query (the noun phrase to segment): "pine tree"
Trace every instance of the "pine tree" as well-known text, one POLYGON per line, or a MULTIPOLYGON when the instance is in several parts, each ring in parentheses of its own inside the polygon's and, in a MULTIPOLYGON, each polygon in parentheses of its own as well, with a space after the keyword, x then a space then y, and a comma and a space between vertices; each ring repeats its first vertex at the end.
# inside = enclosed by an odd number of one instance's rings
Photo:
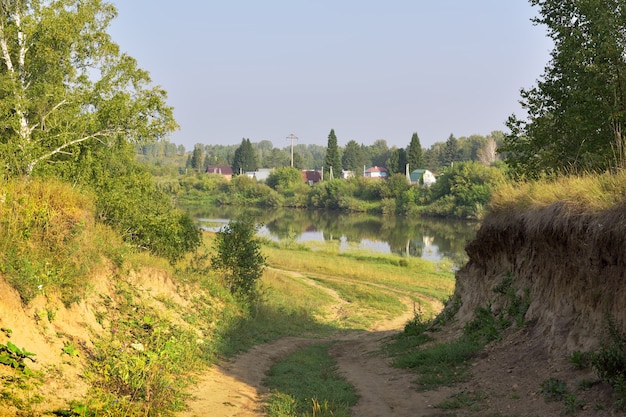
POLYGON ((411 140, 406 152, 407 154, 407 162, 411 170, 417 169, 424 168, 424 163, 423 152, 419 137, 415 131, 412 136, 411 140))
POLYGON ((328 143, 325 156, 324 163, 324 172, 331 172, 332 167, 332 173, 334 178, 339 178, 342 168, 341 158, 337 142, 337 138, 335 134, 334 129, 331 129, 328 138, 328 143))

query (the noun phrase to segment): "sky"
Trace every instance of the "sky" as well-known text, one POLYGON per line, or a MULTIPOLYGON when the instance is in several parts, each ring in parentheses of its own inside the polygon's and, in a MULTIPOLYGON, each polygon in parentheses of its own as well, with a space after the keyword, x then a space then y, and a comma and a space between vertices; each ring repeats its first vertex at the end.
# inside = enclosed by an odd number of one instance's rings
POLYGON ((435 142, 444 142, 450 136, 486 135, 495 130, 506 131, 505 121, 512 114, 525 115, 519 103, 520 89, 534 86, 549 62, 552 45, 543 27, 534 25, 530 20, 538 14, 527 0, 293 0, 110 0, 119 10, 109 32, 122 51, 137 59, 139 66, 150 73, 153 83, 165 89, 180 129, 171 135, 170 140, 191 150, 195 143, 237 145, 246 137, 253 143, 268 139, 278 149, 290 145, 289 135, 297 136, 296 144, 327 145, 330 130, 334 129, 340 147, 352 139, 367 146, 380 139, 386 139, 388 146, 407 147, 416 131, 423 147, 428 148, 435 142))

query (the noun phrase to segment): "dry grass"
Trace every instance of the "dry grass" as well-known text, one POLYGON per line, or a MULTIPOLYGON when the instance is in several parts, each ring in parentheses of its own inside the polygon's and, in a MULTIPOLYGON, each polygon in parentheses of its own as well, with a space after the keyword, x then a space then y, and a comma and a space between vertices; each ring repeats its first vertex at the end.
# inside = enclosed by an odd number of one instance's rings
POLYGON ((617 174, 606 173, 599 175, 569 176, 555 179, 516 183, 510 182, 502 185, 492 194, 491 208, 494 212, 518 210, 524 210, 533 207, 545 207, 559 201, 570 207, 584 210, 595 211, 607 209, 623 202, 626 198, 626 170, 617 174))

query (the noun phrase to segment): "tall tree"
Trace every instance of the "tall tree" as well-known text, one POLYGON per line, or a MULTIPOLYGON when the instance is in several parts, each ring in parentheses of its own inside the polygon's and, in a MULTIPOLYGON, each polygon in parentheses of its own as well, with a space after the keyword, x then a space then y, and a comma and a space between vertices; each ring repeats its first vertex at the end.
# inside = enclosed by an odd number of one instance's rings
POLYGON ((37 169, 45 169, 43 162, 54 162, 48 166, 57 169, 65 163, 71 164, 79 153, 89 147, 112 146, 116 140, 139 142, 155 141, 177 127, 170 107, 165 104, 166 94, 162 88, 150 86, 151 81, 147 72, 138 68, 136 60, 121 53, 106 31, 117 12, 114 6, 102 0, 7 0, 0 2, 0 123, 0 161, 9 174, 30 174, 37 169))
POLYGON ((424 168, 424 163, 423 152, 421 144, 417 132, 414 132, 411 139, 410 143, 406 150, 407 158, 407 162, 409 165, 411 170, 415 169, 424 168))
POLYGON ((355 172, 360 172, 363 168, 364 163, 364 159, 362 149, 360 145, 354 140, 350 140, 346 145, 343 152, 342 157, 342 165, 343 169, 355 172))
POLYGON ((190 162, 191 166, 194 170, 199 171, 202 169, 203 159, 203 154, 204 146, 201 144, 196 144, 192 153, 190 162))
POLYGON ((333 129, 332 128, 328 136, 328 142, 325 155, 324 162, 324 172, 328 173, 332 172, 334 178, 339 178, 341 173, 342 166, 341 159, 337 142, 337 138, 333 129))
POLYGON ((442 158, 441 163, 444 166, 448 166, 455 162, 459 161, 459 156, 458 141, 452 133, 447 140, 444 146, 443 152, 441 155, 442 158))
POLYGON ((407 154, 405 150, 401 148, 392 147, 387 161, 386 166, 390 174, 398 173, 403 174, 405 173, 407 161, 407 154))
POLYGON ((233 172, 236 174, 243 173, 247 171, 255 171, 258 167, 257 159, 256 154, 251 143, 249 139, 243 138, 241 144, 235 152, 232 167, 233 172))
POLYGON ((372 165, 379 166, 385 166, 390 155, 390 151, 385 139, 377 139, 372 145, 367 148, 372 165))
POLYGON ((626 150, 622 130, 626 123, 626 3, 622 0, 581 0, 564 2, 559 0, 530 0, 531 5, 539 7, 539 16, 533 22, 547 26, 548 36, 555 42, 550 61, 537 85, 529 90, 522 90, 520 103, 529 116, 524 120, 513 115, 506 121, 510 131, 501 150, 506 153, 507 161, 521 173, 536 175, 546 172, 600 171, 612 167, 624 167, 626 163, 626 150))

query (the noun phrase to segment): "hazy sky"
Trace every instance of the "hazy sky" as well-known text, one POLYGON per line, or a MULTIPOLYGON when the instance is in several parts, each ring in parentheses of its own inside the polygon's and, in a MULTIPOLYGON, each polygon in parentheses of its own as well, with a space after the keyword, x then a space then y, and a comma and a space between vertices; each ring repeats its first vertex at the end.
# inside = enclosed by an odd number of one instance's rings
POLYGON ((376 139, 385 139, 389 146, 407 147, 413 132, 417 132, 424 147, 447 139, 451 133, 458 137, 506 129, 504 123, 511 113, 521 114, 519 89, 533 86, 548 62, 551 45, 543 27, 534 26, 530 20, 538 12, 525 0, 198 0, 112 0, 120 13, 109 31, 122 50, 138 60, 140 66, 150 72, 154 83, 166 88, 180 128, 170 139, 190 150, 195 143, 214 144, 240 144, 243 137, 255 142, 268 139, 279 149, 288 145, 287 136, 293 133, 300 139, 295 143, 326 145, 329 132, 334 128, 340 147, 352 140, 370 146, 376 139))

